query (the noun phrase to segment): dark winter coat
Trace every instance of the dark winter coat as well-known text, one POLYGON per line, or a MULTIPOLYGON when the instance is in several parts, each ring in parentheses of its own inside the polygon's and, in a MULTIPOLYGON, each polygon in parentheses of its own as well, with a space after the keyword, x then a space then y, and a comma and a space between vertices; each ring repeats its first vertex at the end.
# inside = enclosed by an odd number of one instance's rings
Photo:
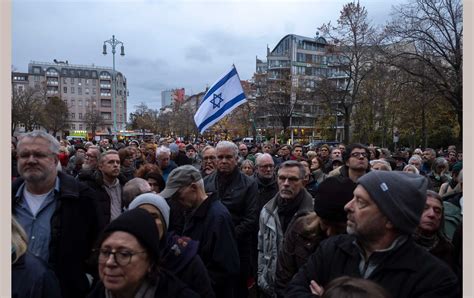
MULTIPOLYGON (((445 264, 414 243, 413 239, 409 238, 401 246, 388 252, 383 260, 370 275, 368 279, 377 283, 386 289, 394 298, 399 297, 407 298, 412 297, 424 297, 435 298, 460 297, 460 291, 457 278, 445 264)), ((310 291, 309 285, 311 280, 315 280, 323 289, 332 279, 346 275, 361 278, 359 267, 361 256, 358 249, 354 243, 355 237, 351 235, 337 235, 323 241, 318 249, 298 272, 288 286, 285 297, 314 297, 310 291)))
POLYGON ((18 259, 12 266, 12 284, 11 293, 13 298, 21 298, 25 297, 32 298, 61 298, 60 288, 58 280, 54 273, 43 260, 27 252, 18 259))
POLYGON ((218 199, 215 194, 208 197, 191 215, 186 221, 183 234, 199 242, 199 246, 198 253, 208 271, 216 297, 231 297, 234 289, 233 285, 235 278, 239 273, 239 257, 233 224, 229 212, 218 199))
POLYGON ((225 189, 224 193, 219 193, 218 178, 217 171, 206 177, 204 180, 206 192, 211 193, 215 193, 222 203, 230 212, 235 229, 235 234, 239 249, 240 257, 248 262, 250 255, 250 241, 252 233, 258 224, 257 202, 258 186, 254 179, 245 175, 237 169, 233 172, 230 185, 225 189))
POLYGON ((321 241, 327 237, 324 231, 322 231, 320 219, 314 212, 301 214, 296 220, 293 225, 291 225, 286 234, 278 254, 278 258, 275 277, 275 290, 278 297, 283 297, 287 286, 300 267, 304 265, 308 260, 309 256, 315 252, 321 241))
POLYGON ((202 297, 210 298, 215 297, 208 272, 201 258, 198 254, 199 242, 186 237, 182 237, 175 235, 172 233, 167 233, 164 248, 162 249, 160 258, 161 266, 174 274, 194 291, 202 297))
MULTIPOLYGON (((83 172, 78 175, 77 179, 85 184, 91 188, 94 192, 94 199, 97 206, 96 212, 98 217, 99 223, 99 228, 101 232, 111 220, 111 201, 110 197, 104 187, 104 183, 102 173, 97 170, 92 172, 83 172)), ((123 187, 127 180, 126 177, 121 174, 118 177, 120 185, 123 187)))
MULTIPOLYGON (((188 287, 180 280, 172 274, 164 270, 160 270, 160 274, 158 280, 157 288, 154 297, 157 298, 196 298, 200 296, 194 292, 188 287)), ((105 288, 101 280, 94 288, 91 292, 86 298, 106 298, 105 288)))
MULTIPOLYGON (((99 233, 97 216, 95 212, 96 206, 94 203, 94 192, 84 184, 80 183, 70 176, 60 172, 58 174, 60 181, 59 193, 54 196, 57 202, 56 209, 51 219, 51 238, 49 246, 49 258, 48 262, 56 274, 58 278, 61 288, 62 297, 84 297, 89 290, 89 282, 86 276, 86 261, 88 258, 99 233)), ((17 178, 12 185, 12 214, 15 215, 15 208, 19 202, 15 198, 16 193, 24 181, 22 178, 17 178)))

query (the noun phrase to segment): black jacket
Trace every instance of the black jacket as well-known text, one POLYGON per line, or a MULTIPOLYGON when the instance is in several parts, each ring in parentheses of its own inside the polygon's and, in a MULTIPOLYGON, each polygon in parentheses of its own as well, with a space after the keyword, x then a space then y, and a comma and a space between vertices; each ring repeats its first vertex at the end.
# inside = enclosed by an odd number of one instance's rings
MULTIPOLYGON (((99 223, 99 230, 102 231, 107 225, 111 219, 111 200, 107 192, 103 187, 104 183, 102 173, 98 170, 92 172, 88 171, 81 172, 78 176, 77 179, 85 184, 91 188, 94 192, 94 202, 96 205, 96 213, 98 217, 99 223)), ((122 173, 118 177, 120 185, 122 186, 126 183, 127 179, 122 173)))
MULTIPOLYGON (((459 286, 457 278, 445 264, 414 243, 413 239, 409 238, 401 246, 392 250, 370 275, 368 279, 377 283, 383 287, 394 297, 401 297, 405 298, 414 297, 444 298, 451 297, 460 297, 459 286)), ((360 278, 359 265, 361 258, 359 251, 354 243, 355 237, 351 235, 337 235, 323 241, 317 251, 311 255, 307 263, 297 273, 288 286, 285 297, 314 297, 310 291, 309 285, 311 280, 315 280, 323 289, 329 282, 335 278, 346 275, 360 278)))
POLYGON ((247 242, 250 234, 258 223, 257 204, 257 199, 256 201, 258 190, 257 183, 251 178, 240 172, 237 168, 232 175, 232 182, 226 189, 224 193, 219 193, 217 171, 206 177, 204 180, 206 192, 211 193, 215 193, 222 203, 230 211, 235 228, 235 233, 237 242, 247 242))
POLYGON ((271 180, 267 182, 262 180, 256 173, 255 178, 256 183, 257 181, 258 188, 257 205, 258 207, 257 212, 258 216, 264 205, 274 197, 278 191, 278 185, 275 176, 273 176, 271 180))
MULTIPOLYGON (((58 176, 60 180, 60 191, 55 197, 58 203, 51 219, 51 238, 49 246, 49 258, 48 262, 55 272, 60 284, 63 297, 84 297, 89 290, 89 282, 85 274, 86 272, 94 272, 91 270, 87 270, 86 262, 90 254, 99 232, 98 227, 98 221, 95 211, 96 207, 94 204, 94 193, 85 185, 77 181, 69 175, 59 172, 58 176)), ((12 214, 15 215, 15 207, 20 202, 15 199, 16 193, 24 181, 22 178, 17 178, 12 185, 12 214)))
POLYGON ((232 297, 233 289, 233 281, 239 273, 239 257, 234 229, 229 212, 217 198, 216 195, 211 195, 192 213, 190 218, 186 221, 183 234, 199 242, 199 246, 198 253, 207 269, 209 274, 216 297, 232 297))
POLYGON ((43 260, 27 252, 12 265, 12 291, 11 293, 13 298, 20 298, 24 297, 35 298, 60 298, 61 296, 59 283, 57 278, 53 272, 43 260))
MULTIPOLYGON (((200 296, 194 292, 187 287, 184 283, 172 274, 164 270, 160 270, 160 274, 158 280, 157 288, 154 297, 157 298, 196 298, 200 296)), ((105 292, 105 288, 102 282, 100 281, 89 294, 86 298, 106 298, 105 292)))

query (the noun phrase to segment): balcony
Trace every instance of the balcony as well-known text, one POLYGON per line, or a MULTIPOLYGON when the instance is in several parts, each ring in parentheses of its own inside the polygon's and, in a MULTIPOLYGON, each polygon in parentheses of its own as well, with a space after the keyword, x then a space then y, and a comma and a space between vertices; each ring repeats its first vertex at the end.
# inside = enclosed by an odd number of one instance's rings
POLYGON ((48 80, 47 83, 48 86, 58 86, 59 84, 59 82, 58 81, 54 81, 48 80))
POLYGON ((111 84, 100 84, 100 88, 106 89, 110 89, 111 88, 111 84))

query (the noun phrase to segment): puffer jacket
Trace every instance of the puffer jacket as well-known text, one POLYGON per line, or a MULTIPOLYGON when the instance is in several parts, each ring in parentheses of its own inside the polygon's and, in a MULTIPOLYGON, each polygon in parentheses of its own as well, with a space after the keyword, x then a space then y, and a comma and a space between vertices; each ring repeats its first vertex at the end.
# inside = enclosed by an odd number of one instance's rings
MULTIPOLYGON (((275 297, 274 284, 275 286, 275 274, 276 270, 278 253, 284 237, 283 231, 279 219, 277 201, 279 195, 278 194, 264 206, 260 214, 258 240, 258 278, 257 282, 260 289, 270 296, 275 297)), ((308 193, 307 190, 303 189, 304 197, 297 211, 290 222, 287 230, 289 231, 300 213, 307 213, 313 209, 313 200, 311 194, 308 193)))

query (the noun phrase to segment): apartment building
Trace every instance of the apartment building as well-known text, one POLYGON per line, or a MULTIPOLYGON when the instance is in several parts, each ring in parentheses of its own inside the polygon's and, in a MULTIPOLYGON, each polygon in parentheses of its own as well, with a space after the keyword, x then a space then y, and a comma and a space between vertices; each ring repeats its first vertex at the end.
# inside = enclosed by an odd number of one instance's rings
MULTIPOLYGON (((56 96, 62 99, 67 105, 69 109, 69 116, 68 125, 71 131, 79 130, 81 131, 86 130, 85 116, 87 112, 96 111, 102 116, 104 125, 98 128, 98 133, 102 132, 106 133, 113 130, 114 126, 113 91, 113 72, 112 68, 89 65, 81 65, 69 64, 68 61, 58 61, 55 59, 53 63, 32 61, 28 66, 28 73, 12 73, 12 85, 14 90, 21 91, 27 88, 46 88, 47 96, 56 96)), ((115 104, 116 124, 118 131, 125 129, 127 116, 127 99, 128 93, 126 77, 120 72, 116 71, 116 100, 115 104)))

